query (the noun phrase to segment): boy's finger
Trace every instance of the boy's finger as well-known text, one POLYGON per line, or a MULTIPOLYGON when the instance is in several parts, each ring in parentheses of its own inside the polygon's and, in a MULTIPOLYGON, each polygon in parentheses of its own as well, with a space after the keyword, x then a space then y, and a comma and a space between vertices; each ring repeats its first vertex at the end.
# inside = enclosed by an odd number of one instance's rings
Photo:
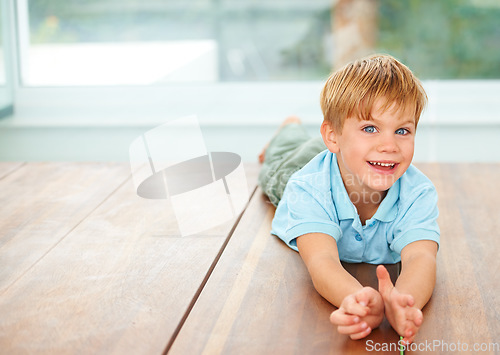
POLYGON ((346 312, 355 315, 362 317, 366 316, 368 313, 368 307, 364 306, 356 301, 354 298, 344 299, 344 304, 343 306, 346 312))
POLYGON ((422 311, 416 308, 412 308, 414 309, 410 309, 407 313, 406 318, 411 321, 418 327, 422 324, 423 320, 423 316, 422 311))
POLYGON ((357 302, 359 304, 364 307, 368 305, 369 303, 370 297, 369 292, 367 289, 363 289, 362 292, 359 292, 355 294, 355 299, 357 302))
POLYGON ((403 336, 403 341, 407 343, 407 344, 411 344, 415 338, 416 332, 412 331, 407 331, 404 337, 403 336))
POLYGON ((403 345, 407 346, 413 342, 414 337, 403 337, 402 341, 403 345))
POLYGON ((379 292, 383 294, 394 287, 390 278, 390 276, 387 270, 383 265, 379 265, 376 270, 377 278, 378 278, 379 292))
POLYGON ((367 331, 371 331, 366 323, 367 322, 362 322, 354 325, 344 326, 339 326, 337 329, 340 334, 353 335, 366 332, 367 331))
POLYGON ((348 314, 341 312, 333 312, 330 316, 330 322, 336 325, 343 326, 351 325, 359 323, 360 319, 358 316, 348 314))
POLYGON ((397 301, 398 305, 402 307, 408 307, 406 306, 412 307, 414 304, 414 300, 412 296, 408 294, 405 294, 401 295, 401 293, 397 299, 397 301))
POLYGON ((372 329, 369 327, 367 327, 367 328, 360 332, 359 333, 351 334, 350 337, 352 340, 356 340, 361 339, 367 336, 371 333, 372 329))

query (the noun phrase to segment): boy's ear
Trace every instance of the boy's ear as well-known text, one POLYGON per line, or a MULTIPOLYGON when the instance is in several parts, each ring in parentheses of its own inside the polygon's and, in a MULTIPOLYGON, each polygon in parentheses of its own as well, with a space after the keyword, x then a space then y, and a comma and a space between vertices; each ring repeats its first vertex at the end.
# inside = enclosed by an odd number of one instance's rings
POLYGON ((330 123, 324 121, 321 126, 321 129, 320 129, 323 140, 329 151, 333 153, 337 153, 339 152, 339 148, 337 142, 337 135, 334 130, 330 123))

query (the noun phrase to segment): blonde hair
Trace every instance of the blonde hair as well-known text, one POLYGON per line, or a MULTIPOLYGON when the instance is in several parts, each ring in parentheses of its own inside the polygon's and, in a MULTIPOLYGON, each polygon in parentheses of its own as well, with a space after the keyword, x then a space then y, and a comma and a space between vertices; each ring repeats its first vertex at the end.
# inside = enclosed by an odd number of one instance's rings
POLYGON ((329 76, 321 93, 321 106, 325 121, 331 124, 334 130, 341 134, 345 119, 355 116, 363 120, 371 120, 371 112, 375 101, 381 97, 385 102, 381 110, 385 110, 395 104, 396 109, 414 113, 416 127, 421 114, 427 102, 427 96, 419 80, 413 74, 410 69, 391 56, 387 55, 375 55, 355 61, 346 65, 329 76))

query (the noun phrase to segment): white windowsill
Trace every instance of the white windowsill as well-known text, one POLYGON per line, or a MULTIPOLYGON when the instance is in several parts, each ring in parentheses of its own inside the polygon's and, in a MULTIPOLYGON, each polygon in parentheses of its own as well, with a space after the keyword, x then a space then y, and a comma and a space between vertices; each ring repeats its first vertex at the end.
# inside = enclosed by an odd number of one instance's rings
MULTIPOLYGON (((177 84, 161 86, 131 87, 106 87, 20 88, 16 93, 14 118, 0 123, 19 127, 26 126, 63 126, 67 127, 90 126, 118 126, 141 127, 161 124, 169 120, 195 114, 203 125, 254 126, 274 126, 285 117, 292 114, 301 117, 306 124, 319 124, 322 117, 319 102, 319 96, 323 83, 319 81, 309 82, 222 83, 214 84, 177 84)), ((429 107, 424 111, 421 121, 422 125, 439 126, 479 126, 500 124, 500 80, 452 80, 448 81, 423 81, 429 97, 429 107)))

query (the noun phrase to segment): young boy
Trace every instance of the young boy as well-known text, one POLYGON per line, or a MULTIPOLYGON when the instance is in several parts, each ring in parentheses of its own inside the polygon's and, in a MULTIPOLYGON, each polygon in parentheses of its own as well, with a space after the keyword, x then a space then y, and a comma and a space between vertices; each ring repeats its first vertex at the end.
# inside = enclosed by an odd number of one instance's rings
POLYGON ((431 296, 435 283, 436 261, 439 239, 437 196, 434 186, 421 172, 411 165, 417 124, 427 100, 426 94, 419 81, 408 68, 392 57, 383 54, 350 63, 329 77, 321 94, 321 106, 325 118, 321 126, 322 141, 308 138, 298 118, 288 118, 260 158, 264 163, 259 178, 259 185, 277 207, 271 232, 299 252, 310 274, 316 290, 337 308, 329 318, 341 334, 349 334, 352 339, 362 339, 381 323, 385 315, 392 326, 408 343, 412 342, 423 321, 421 310, 431 296), (355 263, 389 264, 401 262, 402 270, 394 286, 387 271, 382 265, 377 266, 378 290, 363 286, 342 267, 340 261, 355 263))

